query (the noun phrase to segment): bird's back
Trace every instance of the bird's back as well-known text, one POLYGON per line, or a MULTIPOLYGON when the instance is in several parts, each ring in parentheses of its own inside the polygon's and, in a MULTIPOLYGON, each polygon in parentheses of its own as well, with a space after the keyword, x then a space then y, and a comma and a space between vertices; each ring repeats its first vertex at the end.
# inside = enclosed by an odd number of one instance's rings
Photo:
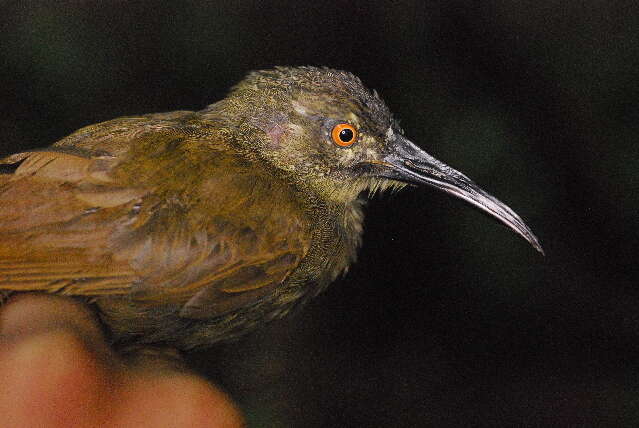
POLYGON ((263 167, 240 156, 213 121, 203 125, 196 112, 176 112, 168 114, 119 119, 83 128, 46 150, 15 154, 4 159, 0 181, 0 291, 44 291, 93 299, 103 309, 103 315, 113 329, 148 335, 147 330, 158 330, 166 320, 153 319, 152 313, 163 314, 171 312, 183 319, 221 319, 279 293, 277 289, 296 269, 309 251, 314 231, 304 204, 288 184, 263 167), (141 325, 135 328, 136 317, 141 325))

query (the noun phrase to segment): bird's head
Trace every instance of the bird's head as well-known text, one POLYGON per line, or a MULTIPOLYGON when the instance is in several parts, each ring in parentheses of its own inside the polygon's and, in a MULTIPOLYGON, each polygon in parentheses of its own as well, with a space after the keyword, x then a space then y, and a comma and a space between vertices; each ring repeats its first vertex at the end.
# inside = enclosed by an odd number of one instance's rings
POLYGON ((234 88, 220 107, 236 119, 235 125, 241 136, 238 140, 242 149, 252 156, 257 156, 302 186, 335 203, 351 203, 363 190, 376 191, 407 185, 429 185, 466 201, 500 221, 531 243, 538 251, 543 252, 538 240, 517 214, 504 204, 477 186, 466 176, 434 158, 406 138, 385 104, 375 91, 368 90, 358 78, 347 72, 315 67, 279 67, 274 69, 252 72, 234 88))

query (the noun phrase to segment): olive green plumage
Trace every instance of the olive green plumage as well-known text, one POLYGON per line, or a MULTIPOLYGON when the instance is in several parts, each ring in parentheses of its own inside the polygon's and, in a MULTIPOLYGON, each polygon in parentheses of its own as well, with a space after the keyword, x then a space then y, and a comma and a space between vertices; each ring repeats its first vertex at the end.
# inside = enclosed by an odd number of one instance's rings
MULTIPOLYGON (((322 68, 300 67, 253 72, 224 99, 198 112, 183 111, 121 118, 85 127, 43 150, 14 154, 4 159, 0 176, 0 289, 6 294, 23 291, 42 291, 79 297, 94 304, 116 343, 163 343, 184 349, 205 346, 247 331, 262 321, 280 317, 322 290, 353 262, 361 238, 363 192, 401 186, 415 180, 390 174, 393 167, 394 145, 405 141, 384 102, 351 74, 322 68), (357 131, 356 141, 348 147, 340 147, 331 140, 331 128, 344 122, 357 131)), ((532 242, 531 238, 517 226, 509 225, 532 242)), ((514 224, 510 213, 497 213, 514 224)))

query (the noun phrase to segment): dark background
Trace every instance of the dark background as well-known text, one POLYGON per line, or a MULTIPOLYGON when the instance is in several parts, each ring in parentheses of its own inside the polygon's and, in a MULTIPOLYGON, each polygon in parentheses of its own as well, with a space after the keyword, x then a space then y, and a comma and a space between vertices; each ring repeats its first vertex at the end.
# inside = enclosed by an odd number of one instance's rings
POLYGON ((639 187, 639 18, 630 1, 453 1, 341 2, 69 1, 0 2, 0 151, 5 153, 48 144, 85 125, 123 115, 200 108, 219 99, 249 70, 277 65, 323 65, 353 71, 369 86, 377 89, 401 121, 407 135, 433 155, 464 172, 519 213, 539 236, 548 255, 541 257, 521 239, 460 202, 428 189, 414 189, 372 201, 367 210, 366 230, 359 263, 296 316, 269 325, 244 339, 192 356, 196 365, 240 404, 252 427, 415 426, 639 426, 639 288, 637 271, 639 187))

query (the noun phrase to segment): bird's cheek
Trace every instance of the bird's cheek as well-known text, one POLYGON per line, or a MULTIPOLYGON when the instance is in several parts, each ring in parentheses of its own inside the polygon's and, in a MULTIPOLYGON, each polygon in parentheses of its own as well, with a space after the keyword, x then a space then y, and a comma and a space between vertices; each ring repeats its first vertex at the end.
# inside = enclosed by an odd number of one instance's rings
POLYGON ((265 132, 269 139, 269 144, 270 148, 275 149, 279 148, 282 144, 283 138, 287 133, 288 131, 285 126, 276 123, 266 129, 265 132))
POLYGON ((254 126, 264 132, 267 138, 267 143, 271 149, 277 149, 281 147, 286 139, 287 135, 291 133, 290 125, 288 117, 282 113, 275 112, 273 113, 261 115, 251 118, 249 122, 254 126))
POLYGON ((368 147, 366 148, 360 148, 355 155, 353 161, 354 164, 365 162, 373 162, 381 160, 381 157, 378 151, 368 147))

